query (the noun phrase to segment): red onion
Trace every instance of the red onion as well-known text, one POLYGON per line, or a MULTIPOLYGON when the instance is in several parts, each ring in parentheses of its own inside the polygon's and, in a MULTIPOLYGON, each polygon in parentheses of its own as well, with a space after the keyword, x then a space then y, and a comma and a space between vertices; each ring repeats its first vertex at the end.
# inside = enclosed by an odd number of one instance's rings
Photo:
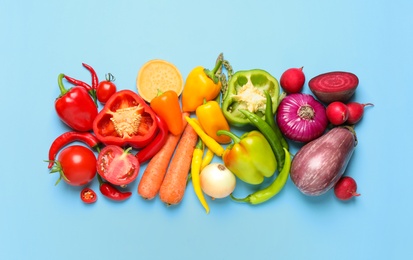
POLYGON ((277 123, 282 133, 288 138, 294 141, 301 142, 308 142, 321 136, 326 129, 328 122, 325 107, 311 95, 300 93, 294 93, 296 94, 291 94, 282 99, 278 107, 276 117, 277 123))

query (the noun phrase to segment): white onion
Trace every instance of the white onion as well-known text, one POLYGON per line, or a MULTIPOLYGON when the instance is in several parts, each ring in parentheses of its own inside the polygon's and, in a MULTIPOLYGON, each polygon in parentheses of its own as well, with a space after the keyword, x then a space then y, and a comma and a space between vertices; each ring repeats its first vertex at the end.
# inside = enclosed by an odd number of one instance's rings
POLYGON ((205 194, 215 199, 224 198, 230 195, 234 191, 236 184, 236 178, 234 174, 227 168, 223 164, 219 163, 211 163, 202 170, 200 174, 200 178, 201 188, 205 194))

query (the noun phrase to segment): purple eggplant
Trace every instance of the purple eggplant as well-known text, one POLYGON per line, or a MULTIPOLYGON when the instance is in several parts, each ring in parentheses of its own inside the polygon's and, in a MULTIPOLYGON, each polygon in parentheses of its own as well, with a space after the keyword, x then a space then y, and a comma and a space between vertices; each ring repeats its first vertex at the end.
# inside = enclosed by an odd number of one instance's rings
POLYGON ((349 127, 335 127, 322 136, 304 145, 296 154, 293 159, 290 172, 290 176, 292 181, 295 185, 303 194, 311 196, 317 196, 323 194, 332 188, 338 181, 345 171, 357 144, 357 139, 354 130, 349 127))

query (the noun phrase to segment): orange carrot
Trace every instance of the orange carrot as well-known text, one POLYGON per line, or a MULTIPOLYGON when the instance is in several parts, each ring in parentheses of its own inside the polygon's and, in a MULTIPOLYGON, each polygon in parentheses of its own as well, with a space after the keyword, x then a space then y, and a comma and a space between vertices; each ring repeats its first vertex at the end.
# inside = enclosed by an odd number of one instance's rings
POLYGON ((160 200, 169 205, 173 205, 177 204, 181 201, 183 197, 185 192, 188 174, 191 166, 192 157, 198 138, 197 134, 189 123, 186 127, 178 144, 174 155, 169 166, 159 192, 160 200))
MULTIPOLYGON (((168 166, 173 154, 182 134, 178 135, 169 134, 166 142, 159 152, 149 161, 145 170, 142 175, 141 179, 138 186, 138 194, 144 198, 150 200, 154 198, 158 193, 167 170, 168 166)), ((187 124, 184 116, 189 116, 189 113, 183 113, 183 118, 184 128, 187 124)))

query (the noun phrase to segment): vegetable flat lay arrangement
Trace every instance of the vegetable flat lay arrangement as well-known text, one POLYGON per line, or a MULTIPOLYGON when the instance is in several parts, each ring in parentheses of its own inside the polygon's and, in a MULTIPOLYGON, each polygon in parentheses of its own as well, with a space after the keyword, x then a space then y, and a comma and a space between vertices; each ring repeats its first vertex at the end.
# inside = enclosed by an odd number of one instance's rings
POLYGON ((212 70, 196 65, 184 81, 178 68, 170 62, 158 59, 150 60, 141 67, 136 80, 136 90, 118 90, 112 73, 105 74, 105 80, 100 81, 96 71, 88 64, 81 64, 91 73, 91 84, 63 74, 58 74, 58 86, 61 94, 55 101, 56 114, 69 129, 56 138, 50 146, 47 163, 51 173, 60 173, 56 185, 63 179, 64 185, 83 186, 80 197, 86 204, 95 203, 101 195, 113 201, 124 201, 135 194, 145 200, 159 199, 169 206, 180 204, 187 192, 194 192, 206 213, 210 212, 210 206, 205 198, 209 196, 212 201, 228 197, 236 203, 260 204, 268 201, 282 190, 289 179, 304 196, 319 196, 332 189, 338 200, 348 200, 358 196, 356 182, 346 170, 360 137, 356 136, 356 125, 362 118, 366 107, 373 103, 351 101, 360 81, 354 73, 342 71, 323 72, 307 81, 311 93, 302 93, 306 79, 304 67, 288 68, 278 79, 265 70, 257 69, 234 71, 231 64, 220 53, 212 70), (239 181, 255 190, 239 199, 237 191, 239 181), (133 182, 138 182, 136 193, 125 189, 133 182), (99 181, 99 193, 90 188, 90 182, 99 181), (299 146, 298 152, 293 154, 289 147, 293 143, 299 146), (193 183, 193 190, 188 190, 188 182, 193 183), (64 80, 73 85, 64 87, 64 80))

